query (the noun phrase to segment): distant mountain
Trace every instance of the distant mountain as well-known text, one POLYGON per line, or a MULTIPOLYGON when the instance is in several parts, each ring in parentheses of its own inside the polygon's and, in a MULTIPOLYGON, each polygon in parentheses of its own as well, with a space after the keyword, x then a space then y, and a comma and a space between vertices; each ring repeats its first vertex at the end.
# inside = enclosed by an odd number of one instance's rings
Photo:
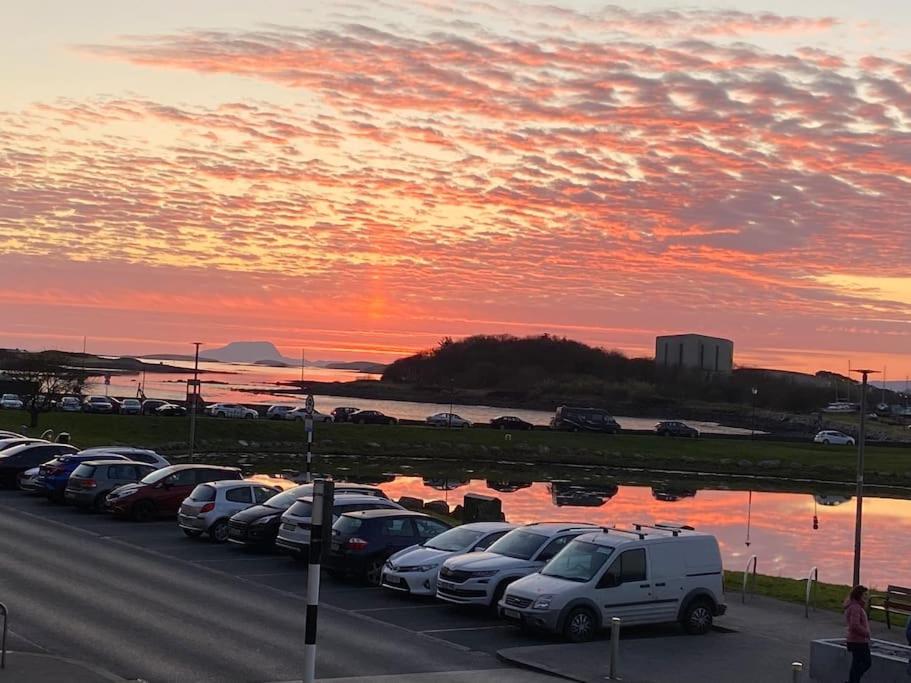
POLYGON ((218 348, 205 350, 205 356, 223 362, 254 363, 260 361, 275 361, 285 363, 294 362, 290 359, 286 359, 271 342, 263 341, 237 341, 218 348))

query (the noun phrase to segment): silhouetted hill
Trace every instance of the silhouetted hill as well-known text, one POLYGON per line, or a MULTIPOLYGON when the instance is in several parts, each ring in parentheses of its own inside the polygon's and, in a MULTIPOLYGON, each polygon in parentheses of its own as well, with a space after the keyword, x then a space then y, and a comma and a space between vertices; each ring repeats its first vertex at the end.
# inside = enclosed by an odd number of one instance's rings
POLYGON ((271 342, 265 341, 237 341, 218 348, 205 350, 205 356, 224 362, 254 363, 258 361, 273 361, 288 362, 271 342))

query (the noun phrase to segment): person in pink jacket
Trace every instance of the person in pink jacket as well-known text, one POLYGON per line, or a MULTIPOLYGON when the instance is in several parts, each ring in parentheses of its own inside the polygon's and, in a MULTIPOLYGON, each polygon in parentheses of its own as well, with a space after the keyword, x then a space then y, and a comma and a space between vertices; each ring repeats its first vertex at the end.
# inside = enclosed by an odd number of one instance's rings
POLYGON ((869 670, 872 665, 870 646, 870 632, 866 609, 867 588, 862 585, 857 585, 851 591, 844 603, 844 612, 847 626, 846 647, 852 655, 852 663, 849 675, 849 683, 859 683, 865 672, 869 670))

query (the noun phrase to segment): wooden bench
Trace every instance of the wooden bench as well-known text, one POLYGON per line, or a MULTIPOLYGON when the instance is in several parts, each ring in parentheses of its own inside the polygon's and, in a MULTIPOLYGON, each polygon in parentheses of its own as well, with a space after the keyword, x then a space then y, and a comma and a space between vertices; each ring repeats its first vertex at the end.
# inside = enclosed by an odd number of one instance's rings
POLYGON ((911 588, 893 585, 889 585, 885 593, 871 595, 869 601, 869 610, 885 611, 887 628, 891 629, 890 614, 899 614, 911 616, 911 588), (876 600, 883 604, 874 604, 876 600))

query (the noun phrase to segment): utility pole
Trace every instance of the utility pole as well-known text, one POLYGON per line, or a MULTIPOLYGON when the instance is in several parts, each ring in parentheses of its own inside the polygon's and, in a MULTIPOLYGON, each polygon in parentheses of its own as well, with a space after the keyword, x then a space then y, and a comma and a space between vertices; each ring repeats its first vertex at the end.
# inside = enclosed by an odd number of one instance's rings
POLYGON ((452 416, 454 397, 454 378, 450 378, 450 401, 448 417, 448 428, 451 429, 452 427, 452 416))
POLYGON ((869 375, 877 373, 877 371, 868 369, 856 369, 851 371, 862 375, 860 422, 859 428, 856 482, 857 482, 856 499, 855 541, 853 569, 853 586, 860 585, 861 546, 862 542, 862 516, 864 485, 864 460, 865 438, 866 404, 869 375))
POLYGON ((190 403, 190 418, 189 439, 188 456, 191 460, 194 454, 195 438, 196 416, 196 411, 199 393, 198 367, 200 342, 194 342, 195 348, 194 373, 194 377, 192 381, 192 392, 189 393, 190 403))
POLYGON ((751 440, 754 440, 755 424, 756 402, 758 392, 758 387, 751 387, 752 401, 752 405, 751 428, 751 440))

